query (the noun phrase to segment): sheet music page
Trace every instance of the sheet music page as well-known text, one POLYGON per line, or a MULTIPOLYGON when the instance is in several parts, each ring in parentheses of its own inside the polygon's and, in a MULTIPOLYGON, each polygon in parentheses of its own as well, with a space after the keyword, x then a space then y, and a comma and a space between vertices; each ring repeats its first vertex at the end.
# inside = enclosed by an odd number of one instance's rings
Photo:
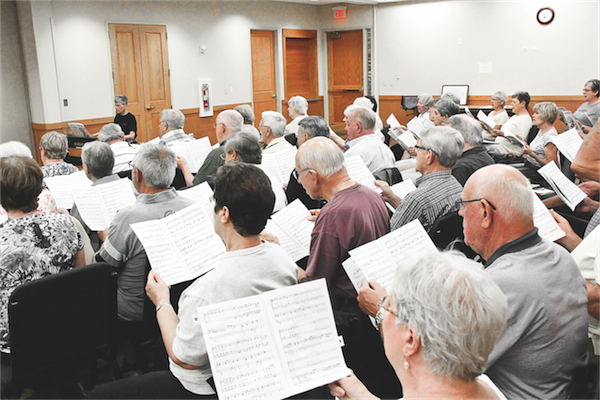
POLYGON ((565 176, 558 168, 554 162, 550 162, 538 169, 538 173, 551 185, 555 192, 572 211, 574 211, 577 205, 588 196, 576 185, 565 176))
POLYGON ((75 189, 72 192, 74 201, 83 220, 91 231, 101 231, 107 228, 110 224, 111 220, 109 220, 106 209, 102 201, 99 193, 96 187, 92 186, 75 189))
POLYGON ((342 266, 354 287, 358 294, 363 281, 368 280, 362 270, 353 258, 349 256, 349 258, 342 262, 342 266))
POLYGON ((356 156, 345 157, 345 165, 347 169, 348 174, 352 180, 370 188, 374 190, 378 193, 381 193, 381 189, 380 189, 374 185, 375 178, 362 159, 359 155, 354 155, 356 156))
POLYGON ((387 118, 386 122, 389 126, 390 124, 390 128, 398 128, 400 127, 400 123, 399 122, 393 113, 387 118))
POLYGON ((418 117, 415 117, 409 121, 407 125, 407 128, 415 134, 420 137, 420 134, 424 127, 421 121, 418 117))
POLYGON ((212 149, 209 138, 207 137, 203 137, 196 140, 185 142, 178 142, 172 143, 172 148, 178 156, 185 158, 192 173, 197 173, 197 172, 204 162, 205 158, 212 149))
POLYGON ((212 197, 214 193, 208 182, 203 182, 203 183, 182 189, 177 191, 178 194, 183 197, 188 198, 202 205, 202 207, 212 224, 214 225, 214 202, 212 201, 212 197))
POLYGON ((560 134, 556 136, 552 137, 551 141, 555 144, 559 151, 572 163, 583 142, 583 140, 578 133, 576 129, 571 129, 566 132, 560 134))
POLYGON ((298 149, 294 146, 285 150, 274 153, 263 154, 261 164, 264 170, 272 174, 278 178, 282 184, 287 184, 291 173, 295 168, 295 157, 298 149))
POLYGON ((95 187, 98 193, 106 211, 108 220, 107 228, 113 219, 117 211, 127 206, 135 204, 136 199, 130 179, 119 179, 119 180, 96 186, 95 187))
POLYGON ((534 221, 534 226, 538 228, 538 233, 540 237, 553 242, 566 236, 565 234, 560 228, 552 216, 547 208, 535 193, 533 193, 534 203, 534 213, 533 217, 534 221))
MULTIPOLYGON (((351 257, 360 268, 368 281, 376 281, 387 289, 391 283, 397 268, 396 264, 385 245, 379 239, 365 244, 349 251, 351 257)), ((361 281, 359 285, 363 283, 361 281)))
POLYGON ((489 129, 493 130, 495 125, 496 125, 493 120, 486 115, 482 110, 480 110, 477 115, 477 119, 485 124, 489 129))
POLYGON ((325 282, 320 280, 275 290, 258 295, 198 308, 198 314, 218 395, 220 399, 263 398, 280 399, 315 388, 339 379, 348 374, 337 336, 333 315, 325 282))
POLYGON ((438 251, 435 245, 423 227, 419 220, 414 220, 409 223, 393 231, 379 239, 387 249, 392 259, 396 262, 398 266, 411 262, 413 259, 432 252, 437 253, 438 251))
POLYGON ((266 230, 278 236, 282 248, 296 261, 308 256, 310 247, 311 235, 314 226, 314 222, 307 221, 310 216, 310 212, 298 198, 275 214, 267 222, 266 230))
POLYGON ((72 209, 74 200, 71 192, 72 182, 71 178, 67 175, 62 175, 60 176, 48 177, 43 179, 45 184, 48 188, 52 194, 59 208, 72 209))
POLYGON ((83 170, 78 171, 72 174, 68 175, 71 179, 72 185, 72 187, 82 187, 91 186, 93 183, 87 176, 83 170))
POLYGON ((402 199, 409 193, 416 189, 416 187, 412 180, 406 180, 408 181, 403 181, 398 183, 391 186, 392 191, 398 196, 402 199))
POLYGON ((400 144, 407 149, 410 147, 415 147, 413 146, 417 145, 417 141, 414 137, 412 132, 409 130, 407 130, 398 137, 401 143, 400 144))
POLYGON ((213 268, 218 260, 225 252, 225 247, 221 239, 215 232, 212 224, 199 203, 196 203, 162 219, 132 224, 132 228, 142 243, 149 259, 152 269, 159 273, 162 278, 167 284, 171 285, 186 281, 197 277, 213 268))
POLYGON ((513 143, 519 145, 524 145, 526 144, 523 140, 513 133, 507 130, 505 130, 504 132, 503 130, 504 136, 504 137, 513 143))

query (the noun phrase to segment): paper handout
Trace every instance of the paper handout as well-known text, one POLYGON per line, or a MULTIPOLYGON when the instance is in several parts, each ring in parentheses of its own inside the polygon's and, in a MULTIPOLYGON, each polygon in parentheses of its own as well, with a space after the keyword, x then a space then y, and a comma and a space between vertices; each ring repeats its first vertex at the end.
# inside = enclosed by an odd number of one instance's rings
POLYGON ((117 211, 124 207, 135 204, 136 200, 132 185, 131 180, 127 179, 120 179, 115 181, 93 186, 81 187, 73 189, 72 192, 78 210, 82 218, 91 231, 102 231, 109 227, 117 211))
POLYGON ((419 221, 415 220, 376 240, 353 249, 349 253, 353 262, 344 262, 343 266, 348 276, 358 292, 363 280, 376 281, 385 288, 389 290, 397 270, 401 265, 409 263, 416 258, 425 254, 438 251, 433 242, 419 221), (354 265, 360 272, 350 268, 354 265))
POLYGON ((577 205, 587 197, 585 193, 564 175, 558 168, 554 162, 549 162, 538 170, 538 172, 552 187, 554 191, 573 212, 577 205))
POLYGON ((188 198, 200 204, 205 211, 210 220, 214 225, 214 220, 213 216, 214 212, 214 203, 212 199, 214 193, 208 182, 203 182, 203 183, 182 189, 177 191, 178 194, 183 197, 188 198))
POLYGON ((507 130, 504 130, 503 133, 504 133, 504 137, 514 144, 523 146, 523 145, 527 144, 522 140, 518 137, 518 136, 511 132, 507 130))
POLYGON ((161 219, 131 224, 132 228, 141 242, 145 249, 152 269, 157 272, 166 283, 171 285, 193 279, 214 268, 217 261, 225 252, 225 246, 219 236, 215 233, 213 225, 204 211, 201 204, 197 203, 161 219))
POLYGON ((71 191, 75 188, 86 187, 92 185, 92 181, 87 178, 84 171, 80 171, 69 175, 63 175, 44 178, 44 182, 52 194, 59 208, 71 209, 73 207, 74 199, 71 191))
POLYGON ((341 350, 325 280, 318 280, 271 291, 258 295, 198 308, 198 315, 219 399, 239 399, 258 398, 281 399, 333 382, 349 374, 341 350))
POLYGON ((204 137, 186 142, 175 142, 170 144, 173 150, 178 156, 182 157, 187 161, 189 169, 192 173, 196 173, 203 164, 207 156, 212 149, 209 138, 207 137, 204 137))
POLYGON ((533 194, 534 202, 534 213, 533 217, 534 221, 534 226, 538 228, 538 232, 539 236, 549 241, 555 241, 564 237, 565 233, 560 228, 546 207, 536 194, 533 194))
POLYGON ((418 117, 415 117, 409 121, 407 125, 407 128, 412 132, 419 137, 421 133, 424 129, 422 122, 418 117))
POLYGON ((480 110, 477 115, 477 119, 483 123, 486 127, 490 131, 494 129, 496 123, 481 110, 480 110))
POLYGON ((372 189, 381 194, 381 189, 374 185, 375 178, 362 159, 359 155, 345 157, 345 165, 349 176, 352 180, 372 189))
MULTIPOLYGON (((402 199, 404 199, 408 193, 412 192, 412 191, 416 190, 416 187, 412 180, 406 180, 408 181, 403 181, 393 185, 390 187, 395 194, 402 199)), ((389 203, 385 203, 393 213, 395 210, 389 203)))
POLYGON ((291 172, 295 169, 295 157, 298 149, 295 146, 275 153, 262 153, 262 159, 261 166, 263 170, 275 176, 282 185, 286 185, 289 180, 291 172))
POLYGON ((571 129, 567 131, 551 138, 551 140, 556 146, 561 153, 572 163, 583 142, 583 140, 578 133, 576 129, 571 129))
POLYGON ((307 221, 310 216, 310 212, 299 199, 297 199, 281 210, 273 215, 267 222, 265 230, 276 235, 278 238, 281 246, 295 262, 309 255, 309 251, 312 231, 314 226, 314 222, 307 221))

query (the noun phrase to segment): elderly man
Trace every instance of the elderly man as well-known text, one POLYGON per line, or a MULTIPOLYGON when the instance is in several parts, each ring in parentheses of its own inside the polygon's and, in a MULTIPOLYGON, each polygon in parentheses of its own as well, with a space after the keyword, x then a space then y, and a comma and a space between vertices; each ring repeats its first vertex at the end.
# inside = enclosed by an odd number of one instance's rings
POLYGON ((464 141, 461 134, 453 128, 437 126, 422 131, 421 138, 415 147, 417 151, 416 162, 416 170, 422 174, 416 181, 417 189, 406 195, 404 199, 394 194, 388 184, 382 181, 375 182, 383 191, 382 195, 385 200, 396 209, 391 220, 391 229, 394 230, 418 218, 427 232, 431 228, 435 220, 454 209, 455 201, 459 199, 462 191, 462 186, 452 175, 450 170, 462 153, 464 146, 464 141))
MULTIPOLYGON (((254 137, 252 133, 246 132, 238 132, 229 137, 225 146, 225 163, 236 161, 252 164, 260 165, 262 158, 262 150, 259 141, 254 137)), ((273 212, 277 212, 286 206, 287 201, 283 185, 277 178, 268 172, 264 171, 271 183, 274 194, 276 199, 273 212)))
POLYGON ((291 148, 292 146, 283 136, 285 132, 286 121, 282 114, 274 111, 266 111, 262 113, 262 118, 259 125, 259 129, 263 143, 266 145, 263 151, 265 154, 274 153, 291 148))
POLYGON ((350 106, 344 111, 345 117, 345 128, 349 140, 348 144, 350 148, 345 153, 346 157, 357 155, 361 157, 371 172, 374 173, 386 168, 394 167, 395 163, 395 157, 391 150, 375 135, 374 131, 377 118, 375 112, 366 108, 358 106, 350 106))
POLYGON ((570 386, 576 368, 585 365, 586 357, 588 319, 586 310, 587 300, 585 282, 573 259, 564 248, 540 238, 533 223, 533 194, 525 177, 517 170, 505 165, 496 165, 479 169, 467 182, 462 195, 460 213, 464 219, 465 242, 486 260, 486 270, 506 295, 509 306, 508 324, 502 337, 489 356, 486 373, 508 398, 568 398, 570 386))
MULTIPOLYGON (((86 142, 82 149, 81 157, 83 168, 88 178, 93 182, 91 186, 97 186, 106 183, 112 182, 120 179, 118 175, 112 173, 115 160, 112 150, 108 144, 100 141, 86 142)), ((80 213, 76 204, 75 204, 70 212, 72 216, 79 220, 90 239, 93 250, 98 251, 102 243, 97 231, 91 231, 82 218, 80 213)))
MULTIPOLYGON (((297 135, 297 146, 300 147, 308 140, 319 136, 327 138, 330 138, 329 126, 323 117, 317 116, 308 116, 300 121, 299 123, 297 135)), ((303 204, 309 209, 321 209, 326 202, 322 200, 315 200, 310 197, 296 178, 294 172, 292 172, 286 188, 285 190, 288 203, 290 203, 296 199, 300 199, 303 204)))
POLYGON ((451 168, 451 173, 462 186, 464 186, 468 178, 477 170, 485 166, 494 164, 494 161, 483 146, 482 127, 480 122, 464 114, 462 115, 453 115, 441 124, 453 128, 462 134, 465 143, 462 154, 451 168))
POLYGON ((120 321, 135 322, 141 324, 142 319, 144 296, 144 289, 149 263, 145 250, 130 225, 135 223, 162 218, 193 204, 193 201, 178 196, 177 192, 169 187, 175 176, 176 162, 176 156, 169 147, 157 144, 146 143, 141 146, 133 161, 133 184, 140 193, 136 200, 136 204, 122 209, 116 214, 108 230, 108 235, 96 257, 105 261, 117 269, 118 273, 117 282, 117 289, 118 317, 120 321))
POLYGON ((188 168, 187 173, 182 167, 187 185, 195 184, 194 185, 207 181, 212 182, 219 167, 224 164, 224 148, 227 138, 233 133, 241 131, 243 126, 244 120, 241 114, 234 110, 224 110, 217 115, 214 125, 219 146, 208 154, 204 162, 193 179, 191 174, 188 168))
POLYGON ((160 143, 166 145, 171 145, 177 142, 187 142, 195 139, 186 134, 183 129, 185 121, 185 116, 181 111, 174 109, 163 109, 161 112, 158 126, 161 134, 160 139, 160 143))
POLYGON ((201 326, 197 323, 197 308, 208 305, 254 295, 295 284, 298 278, 296 265, 280 246, 261 241, 260 234, 272 212, 275 199, 268 177, 257 166, 232 161, 221 167, 216 174, 214 197, 215 202, 214 229, 226 244, 226 252, 213 270, 195 280, 182 294, 179 301, 179 309, 176 313, 171 302, 169 288, 159 275, 150 272, 145 290, 157 308, 157 318, 170 361, 170 371, 160 371, 113 382, 97 388, 89 397, 94 398, 196 398, 205 395, 216 397, 210 382, 212 374, 201 326))
POLYGON ((129 170, 131 169, 130 163, 137 153, 139 146, 137 145, 132 145, 127 142, 124 137, 124 133, 119 125, 115 123, 110 123, 103 126, 98 134, 98 138, 100 141, 108 143, 114 155, 114 166, 112 172, 113 173, 129 170))
POLYGON ((381 339, 367 316, 360 311, 356 299, 356 291, 341 265, 349 256, 349 251, 361 245, 376 239, 389 232, 389 215, 383 201, 374 191, 355 182, 350 178, 344 165, 344 154, 329 138, 317 137, 309 140, 300 147, 296 156, 296 168, 298 180, 312 199, 328 201, 319 214, 311 235, 310 253, 306 273, 309 278, 326 278, 331 298, 338 332, 343 336, 345 345, 343 349, 345 359, 348 365, 370 390, 379 395, 388 398, 398 398, 400 394, 399 382, 384 354, 381 339))

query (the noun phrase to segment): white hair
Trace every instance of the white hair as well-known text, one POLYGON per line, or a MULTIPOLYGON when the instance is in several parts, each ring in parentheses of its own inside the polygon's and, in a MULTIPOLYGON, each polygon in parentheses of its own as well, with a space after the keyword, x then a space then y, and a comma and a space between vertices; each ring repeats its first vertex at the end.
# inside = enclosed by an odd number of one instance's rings
POLYGON ((185 121, 185 116, 181 111, 174 109, 165 109, 161 111, 160 118, 160 122, 166 123, 170 128, 177 129, 183 129, 185 121))
POLYGON ((277 112, 273 111, 264 111, 262 114, 262 125, 271 129, 271 133, 276 137, 280 137, 284 135, 286 125, 286 121, 285 117, 281 114, 277 112))
POLYGON ((294 96, 288 100, 288 105, 292 107, 297 114, 301 115, 305 115, 307 114, 308 106, 308 102, 304 97, 300 96, 294 96))
POLYGON ((229 131, 233 133, 236 132, 241 131, 244 123, 244 117, 238 111, 229 109, 231 110, 225 110, 219 113, 218 116, 221 121, 229 131))
POLYGON ((456 130, 447 126, 435 126, 425 129, 421 134, 421 145, 426 148, 432 150, 435 154, 440 164, 441 165, 448 168, 452 167, 456 161, 462 154, 464 146, 464 140, 461 134, 456 130))
POLYGON ((24 143, 17 141, 11 141, 4 143, 0 144, 0 157, 19 156, 25 156, 31 158, 33 158, 31 150, 24 143))
POLYGON ((143 143, 140 147, 132 162, 133 167, 141 172, 146 185, 158 189, 167 189, 174 180, 177 166, 176 155, 169 147, 161 144, 149 143, 143 143))
POLYGON ((344 166, 345 158, 343 153, 339 147, 330 139, 323 137, 316 137, 309 140, 301 146, 297 154, 297 163, 301 170, 311 169, 317 172, 319 175, 327 177, 339 172, 344 166))
POLYGON ((465 143, 475 147, 481 145, 483 141, 482 132, 482 126, 480 122, 464 114, 458 114, 450 117, 441 124, 456 129, 463 136, 465 143))
POLYGON ((124 138, 124 133, 120 125, 114 123, 110 123, 103 126, 100 131, 98 135, 98 139, 103 142, 109 142, 113 140, 118 140, 124 138))
POLYGON ((505 296, 498 286, 480 264, 468 259, 461 254, 448 252, 427 254, 406 266, 400 267, 397 271, 391 292, 397 324, 414 328, 420 339, 424 358, 432 373, 443 378, 471 381, 485 371, 485 364, 488 356, 503 333, 508 311, 508 304, 505 296))

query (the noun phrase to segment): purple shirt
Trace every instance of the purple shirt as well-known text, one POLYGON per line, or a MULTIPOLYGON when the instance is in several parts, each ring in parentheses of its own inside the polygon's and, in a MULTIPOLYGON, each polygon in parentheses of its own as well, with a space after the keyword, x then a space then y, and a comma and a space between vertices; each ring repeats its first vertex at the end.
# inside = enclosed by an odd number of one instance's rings
POLYGON ((359 184, 355 184, 349 188, 339 191, 330 202, 323 207, 316 221, 311 237, 310 254, 307 267, 307 275, 312 278, 326 277, 329 290, 332 295, 355 299, 357 293, 341 265, 349 256, 348 252, 353 249, 387 234, 390 230, 390 221, 387 209, 382 199, 375 191, 359 184))

